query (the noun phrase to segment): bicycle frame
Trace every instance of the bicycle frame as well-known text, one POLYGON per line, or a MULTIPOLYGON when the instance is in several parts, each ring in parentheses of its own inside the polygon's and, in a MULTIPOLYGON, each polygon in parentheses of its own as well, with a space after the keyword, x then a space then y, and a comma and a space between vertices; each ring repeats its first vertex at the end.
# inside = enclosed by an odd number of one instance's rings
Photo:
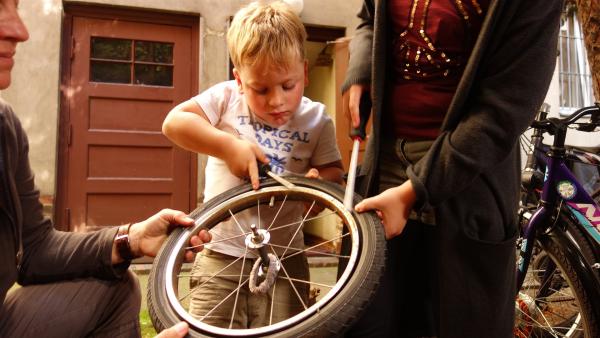
POLYGON ((551 181, 544 185, 550 187, 555 186, 558 191, 546 191, 552 189, 547 189, 542 192, 542 200, 551 201, 557 195, 561 195, 562 203, 566 204, 574 217, 583 225, 586 232, 596 243, 600 244, 600 207, 582 186, 571 170, 569 162, 575 161, 587 164, 600 166, 600 157, 599 155, 575 149, 567 149, 566 156, 563 160, 555 160, 548 158, 547 154, 551 150, 549 146, 542 145, 536 155, 538 161, 543 161, 546 168, 552 172, 546 171, 545 177, 553 177, 551 181), (560 190, 562 181, 563 189, 571 185, 575 196, 562 196, 560 190))
MULTIPOLYGON (((546 126, 546 130, 553 130, 555 136, 553 145, 548 150, 545 156, 546 168, 540 202, 538 207, 522 230, 523 234, 523 242, 521 247, 517 273, 517 290, 521 289, 532 255, 532 251, 537 234, 541 231, 549 232, 554 231, 561 210, 565 210, 577 220, 576 225, 592 239, 591 243, 596 248, 600 248, 600 207, 584 189, 566 164, 567 156, 564 143, 568 125, 585 115, 593 111, 598 111, 599 107, 588 107, 579 110, 566 120, 551 120, 546 126)), ((575 248, 566 252, 581 263, 577 268, 583 270, 584 276, 590 277, 584 283, 593 283, 596 290, 600 288, 594 274, 593 267, 587 263, 581 253, 576 250, 577 244, 570 235, 571 245, 564 243, 569 248, 575 248)), ((542 125, 534 123, 534 135, 532 139, 535 148, 540 148, 542 137, 542 125)), ((534 155, 530 154, 527 165, 529 169, 533 163, 531 159, 534 155)))

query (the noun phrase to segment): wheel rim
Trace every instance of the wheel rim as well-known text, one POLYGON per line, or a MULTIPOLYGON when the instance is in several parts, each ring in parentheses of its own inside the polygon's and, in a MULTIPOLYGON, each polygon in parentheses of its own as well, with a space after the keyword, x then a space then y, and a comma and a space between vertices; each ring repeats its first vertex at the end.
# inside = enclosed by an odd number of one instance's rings
POLYGON ((537 255, 543 255, 542 259, 537 260, 537 264, 533 264, 529 270, 516 301, 516 318, 514 332, 515 337, 582 337, 585 331, 583 319, 580 312, 580 301, 572 290, 569 279, 564 276, 560 266, 556 266, 549 277, 541 278, 546 272, 546 268, 551 259, 556 265, 557 261, 551 254, 541 250, 537 255), (539 291, 545 287, 549 287, 545 295, 540 295, 539 291))
MULTIPOLYGON (((345 209, 339 200, 326 193, 312 188, 297 186, 291 189, 280 186, 273 186, 243 193, 213 207, 198 218, 194 227, 186 231, 180 237, 167 261, 165 279, 166 290, 169 304, 180 319, 187 321, 191 327, 201 332, 217 335, 240 336, 260 336, 275 333, 290 328, 322 311, 334 298, 338 296, 351 277, 359 259, 361 235, 353 215, 345 209), (318 287, 328 289, 326 293, 322 295, 311 305, 304 305, 304 310, 284 320, 258 328, 238 329, 213 326, 198 318, 191 315, 186 308, 184 298, 190 296, 179 292, 182 281, 186 276, 181 273, 184 252, 189 242, 189 238, 203 227, 217 223, 230 215, 233 216, 240 211, 253 208, 255 203, 259 206, 269 200, 274 200, 284 205, 288 201, 304 201, 311 198, 313 205, 318 204, 326 209, 318 215, 326 214, 318 217, 334 217, 343 225, 340 233, 332 239, 336 241, 349 240, 351 251, 347 254, 336 253, 331 256, 338 260, 338 265, 343 260, 346 265, 341 272, 337 272, 335 284, 323 284, 313 280, 302 281, 312 287, 318 287)), ((303 249, 305 253, 311 252, 316 246, 308 246, 303 249)), ((309 211, 305 213, 301 224, 308 220, 309 211)), ((237 287, 242 288, 247 284, 246 280, 237 287)), ((293 286, 295 282, 287 276, 289 283, 293 286)), ((243 236, 247 235, 250 231, 244 231, 243 236)), ((240 237, 244 229, 240 228, 240 237)), ((290 257, 285 256, 282 260, 290 257)))

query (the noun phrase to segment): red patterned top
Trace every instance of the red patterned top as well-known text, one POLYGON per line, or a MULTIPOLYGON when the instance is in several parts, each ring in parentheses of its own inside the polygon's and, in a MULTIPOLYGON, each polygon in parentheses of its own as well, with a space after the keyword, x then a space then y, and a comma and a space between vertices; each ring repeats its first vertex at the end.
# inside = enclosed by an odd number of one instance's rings
POLYGON ((490 0, 388 0, 388 10, 390 17, 392 39, 391 44, 392 76, 389 81, 386 105, 388 113, 392 114, 394 118, 393 132, 396 136, 411 140, 430 139, 437 137, 446 112, 477 38, 490 0))

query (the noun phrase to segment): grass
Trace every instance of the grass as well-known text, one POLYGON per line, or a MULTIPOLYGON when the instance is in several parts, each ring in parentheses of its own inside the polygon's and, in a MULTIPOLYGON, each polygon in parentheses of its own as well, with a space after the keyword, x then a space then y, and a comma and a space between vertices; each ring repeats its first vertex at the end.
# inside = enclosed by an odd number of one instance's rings
POLYGON ((141 309, 140 316, 141 335, 143 338, 147 338, 154 337, 157 333, 154 328, 151 322, 148 311, 147 309, 141 309))
POLYGON ((146 299, 147 295, 148 274, 147 271, 135 269, 134 270, 139 280, 142 297, 142 300, 140 312, 140 321, 141 333, 143 338, 147 338, 154 337, 157 333, 153 326, 148 312, 146 299))

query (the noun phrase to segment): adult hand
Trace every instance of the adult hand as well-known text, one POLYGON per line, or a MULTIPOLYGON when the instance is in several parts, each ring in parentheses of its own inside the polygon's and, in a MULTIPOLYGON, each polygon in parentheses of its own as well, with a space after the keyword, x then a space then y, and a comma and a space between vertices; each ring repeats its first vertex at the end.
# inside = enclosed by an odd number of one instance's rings
POLYGON ((228 149, 223 158, 226 163, 230 171, 236 176, 242 178, 250 178, 250 180, 254 189, 259 189, 259 175, 257 161, 264 163, 268 163, 270 161, 257 144, 241 139, 236 139, 228 148, 228 149))
POLYGON ((165 329, 158 334, 155 338, 181 338, 186 336, 189 330, 188 324, 185 322, 180 322, 169 328, 165 329))
POLYGON ((369 85, 361 84, 355 84, 350 86, 346 93, 344 93, 345 98, 343 101, 343 110, 345 115, 351 122, 353 128, 358 128, 360 123, 360 111, 359 113, 360 101, 362 95, 370 95, 370 89, 369 85))
POLYGON ((374 209, 382 221, 385 231, 386 239, 390 239, 401 234, 405 226, 416 197, 411 181, 409 180, 399 186, 392 188, 386 190, 380 194, 370 198, 365 199, 355 206, 356 212, 362 212, 374 209))
MULTIPOLYGON (((155 257, 158 251, 172 229, 177 226, 188 227, 194 224, 194 220, 181 211, 168 209, 164 209, 144 221, 132 224, 129 230, 129 240, 132 253, 137 257, 146 256, 155 257)), ((190 245, 196 248, 186 252, 185 257, 186 261, 193 261, 196 252, 202 250, 202 244, 210 241, 211 237, 207 230, 201 230, 197 236, 193 236, 190 240, 190 245)), ((113 253, 112 260, 113 264, 121 262, 122 258, 118 254, 115 246, 113 246, 113 253)))

